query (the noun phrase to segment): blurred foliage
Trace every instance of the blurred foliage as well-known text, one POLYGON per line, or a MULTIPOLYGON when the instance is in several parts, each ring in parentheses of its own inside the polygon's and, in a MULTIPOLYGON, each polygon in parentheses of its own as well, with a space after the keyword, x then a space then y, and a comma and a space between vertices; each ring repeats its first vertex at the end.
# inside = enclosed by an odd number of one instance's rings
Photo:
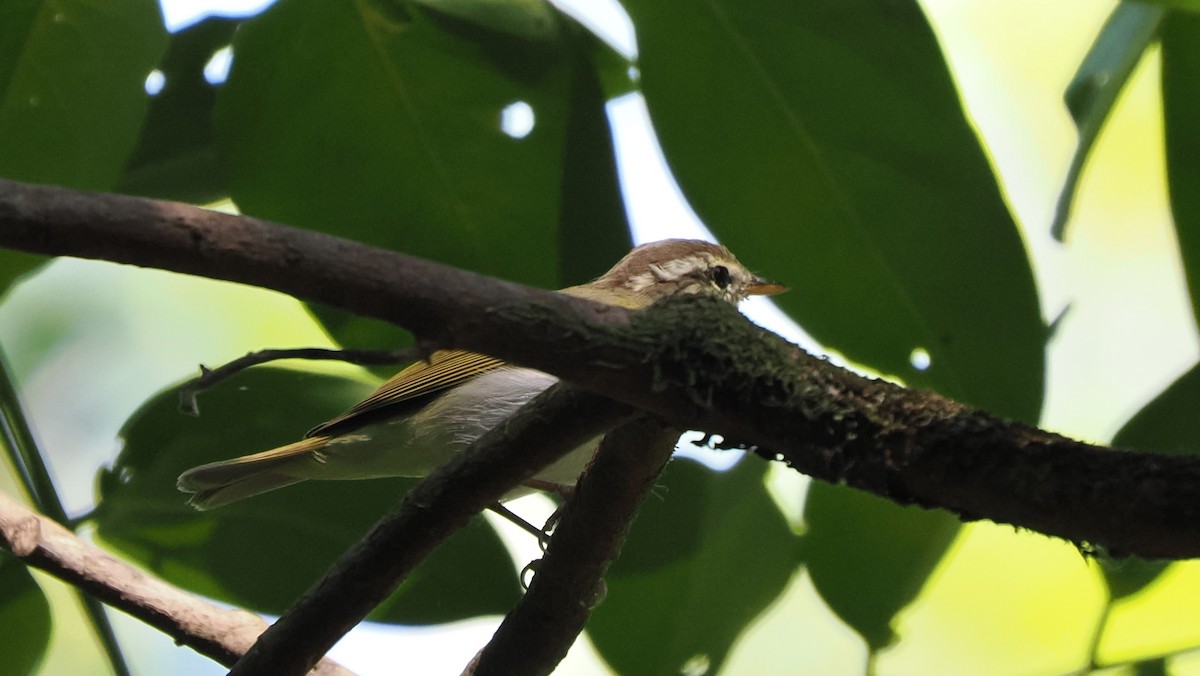
POLYGON ((0 634, 4 639, 0 644, 0 660, 6 673, 17 674, 34 673, 41 661, 50 640, 51 626, 50 608, 47 599, 24 565, 6 552, 0 550, 0 634))
MULTIPOLYGON (((686 196, 708 226, 748 264, 800 290, 778 300, 815 337, 870 368, 1010 417, 1036 422, 1043 403, 1046 334, 1027 256, 928 21, 912 0, 624 1, 638 34, 639 60, 631 64, 543 0, 281 0, 251 19, 207 19, 168 37, 152 1, 13 0, 0 7, 0 177, 201 202, 230 197, 243 212, 543 287, 580 283, 606 270, 630 245, 606 104, 634 87, 644 96, 667 160, 686 196), (213 81, 203 72, 217 50, 232 45, 233 62, 226 82, 213 81), (514 107, 532 110, 532 129, 505 131, 502 117, 514 107), (146 93, 151 70, 161 75, 161 91, 146 93), (912 363, 917 349, 929 353, 929 366, 912 363)), ((794 534, 762 487, 762 465, 751 458, 724 474, 674 462, 635 525, 588 630, 602 657, 623 674, 720 667, 738 638, 804 566, 828 607, 863 637, 873 656, 893 642, 896 616, 915 599, 956 534, 957 522, 942 512, 904 508, 842 487, 815 485, 806 497, 806 532, 794 534)), ((279 613, 412 485, 403 479, 299 485, 212 512, 195 513, 174 489, 175 476, 188 466, 283 444, 348 407, 369 389, 360 382, 293 371, 257 368, 202 396, 200 419, 181 417, 171 390, 152 397, 127 423, 120 456, 101 476, 94 522, 103 541, 172 583, 254 610, 279 613)), ((1135 63, 1160 34, 1171 203, 1189 282, 1196 289, 1200 167, 1200 24, 1192 1, 1121 2, 1083 62, 1065 100, 1081 134, 1073 172, 1060 194, 1062 223, 1086 158, 1135 63)), ((434 555, 376 616, 384 622, 435 623, 506 611, 518 594, 512 563, 493 532, 477 520, 434 555)), ((1191 452, 1200 436, 1189 410, 1199 394, 1193 370, 1149 405, 1118 434, 1117 444, 1166 452, 1191 452)), ((20 641, 2 641, 6 664, 34 665, 44 649, 45 602, 22 568, 0 564, 0 626, 25 617, 20 641)), ((353 347, 394 346, 411 338, 393 327, 328 308, 310 308, 336 340, 353 347)), ((1158 576, 1162 564, 1105 560, 1104 572, 1114 599, 1137 593, 1158 576)), ((38 265, 40 259, 0 251, 0 290, 38 265)))
POLYGON ((763 465, 749 457, 726 473, 715 473, 692 461, 677 460, 669 465, 660 482, 660 496, 651 496, 642 508, 618 560, 612 566, 607 577, 608 595, 588 623, 589 636, 613 669, 620 674, 686 673, 685 665, 701 656, 708 669, 716 673, 745 626, 776 600, 798 567, 801 545, 763 489, 763 465))
MULTIPOLYGON (((179 413, 178 387, 168 388, 133 415, 123 432, 123 447, 112 468, 103 472, 99 480, 100 503, 93 516, 100 536, 132 559, 174 584, 259 612, 279 615, 381 516, 395 506, 416 481, 393 479, 302 484, 210 511, 196 512, 175 488, 175 478, 189 467, 267 449, 296 440, 310 427, 340 414, 372 391, 368 385, 342 378, 269 368, 251 369, 200 395, 201 416, 192 418, 179 413)), ((435 623, 506 611, 517 598, 518 586, 512 562, 494 532, 478 519, 423 563, 373 619, 386 622, 435 623)))

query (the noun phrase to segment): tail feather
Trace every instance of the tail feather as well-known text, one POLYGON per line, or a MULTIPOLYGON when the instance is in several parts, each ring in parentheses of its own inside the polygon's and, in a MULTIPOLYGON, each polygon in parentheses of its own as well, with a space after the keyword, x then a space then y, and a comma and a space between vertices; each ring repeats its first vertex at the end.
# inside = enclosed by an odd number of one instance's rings
POLYGON ((188 504, 200 512, 224 506, 237 501, 300 482, 306 479, 273 473, 263 473, 216 488, 197 491, 188 499, 188 504))
POLYGON ((200 511, 210 509, 302 481, 306 478, 286 471, 289 465, 294 465, 298 457, 307 456, 325 445, 328 437, 312 437, 292 444, 249 456, 199 466, 186 471, 177 479, 177 486, 181 492, 194 493, 188 503, 200 511))

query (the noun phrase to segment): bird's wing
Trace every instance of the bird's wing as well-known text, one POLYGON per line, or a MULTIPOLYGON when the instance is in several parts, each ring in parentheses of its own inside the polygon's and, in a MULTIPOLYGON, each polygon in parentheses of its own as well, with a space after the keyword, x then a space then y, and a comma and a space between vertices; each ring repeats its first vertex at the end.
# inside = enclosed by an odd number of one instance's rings
POLYGON ((483 373, 504 366, 504 361, 477 353, 457 350, 442 350, 433 353, 428 361, 417 362, 404 369, 380 386, 376 391, 345 414, 320 425, 309 432, 308 437, 333 433, 332 428, 341 427, 352 421, 357 422, 382 409, 452 387, 483 373))

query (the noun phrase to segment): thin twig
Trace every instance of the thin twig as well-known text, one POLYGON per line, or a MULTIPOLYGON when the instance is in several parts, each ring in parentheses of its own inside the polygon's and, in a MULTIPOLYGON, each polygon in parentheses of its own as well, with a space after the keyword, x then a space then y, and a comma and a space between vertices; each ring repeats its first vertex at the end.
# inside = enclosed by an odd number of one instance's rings
POLYGON ((200 413, 196 399, 198 394, 250 367, 272 361, 288 359, 323 360, 341 361, 359 365, 389 365, 413 361, 420 357, 420 351, 415 346, 394 350, 341 349, 315 348, 265 349, 249 353, 213 369, 200 365, 201 375, 185 383, 180 390, 180 411, 195 416, 200 413))
POLYGON ((581 478, 573 496, 566 504, 554 535, 526 594, 506 617, 491 640, 465 670, 465 675, 548 674, 557 666, 584 627, 592 609, 602 601, 605 593, 603 575, 619 552, 637 509, 665 467, 680 433, 645 417, 631 421, 607 434, 591 465, 581 478))
MULTIPOLYGON (((209 604, 111 556, 90 543, 86 542, 48 518, 32 511, 0 492, 0 544, 29 565, 45 571, 171 636, 181 645, 186 645, 226 666, 232 665, 253 643, 266 627, 266 622, 257 616, 242 610, 227 610, 209 604)), ((313 671, 323 676, 345 676, 351 673, 330 660, 322 660, 313 671)))
POLYGON ((502 424, 492 429, 414 488, 394 511, 382 519, 268 630, 230 671, 231 676, 270 674, 282 676, 303 674, 326 651, 392 593, 403 580, 431 551, 480 511, 566 453, 599 436, 633 414, 628 407, 597 396, 579 392, 560 383, 541 394, 502 424))

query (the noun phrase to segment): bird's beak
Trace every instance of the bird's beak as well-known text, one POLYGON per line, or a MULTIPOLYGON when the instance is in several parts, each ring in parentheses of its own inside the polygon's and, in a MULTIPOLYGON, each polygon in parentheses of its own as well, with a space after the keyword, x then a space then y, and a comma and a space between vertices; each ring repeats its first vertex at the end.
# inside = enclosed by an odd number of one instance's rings
POLYGON ((787 286, 756 277, 752 281, 747 290, 747 295, 773 296, 784 292, 788 290, 787 286))

